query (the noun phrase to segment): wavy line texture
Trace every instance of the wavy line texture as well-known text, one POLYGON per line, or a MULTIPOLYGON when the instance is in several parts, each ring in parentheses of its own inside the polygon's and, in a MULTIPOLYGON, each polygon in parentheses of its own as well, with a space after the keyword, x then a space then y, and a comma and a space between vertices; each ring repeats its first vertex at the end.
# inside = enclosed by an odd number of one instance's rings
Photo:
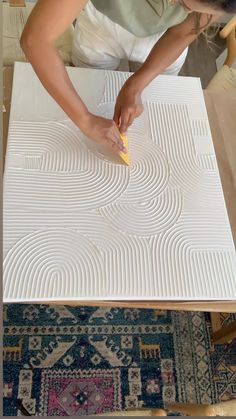
MULTIPOLYGON (((157 144, 164 152, 168 157, 171 168, 171 181, 181 188, 186 206, 199 205, 205 206, 213 204, 216 205, 222 204, 224 200, 218 170, 211 162, 210 167, 212 171, 209 175, 208 167, 203 168, 199 161, 202 162, 202 155, 197 155, 195 145, 194 139, 191 128, 191 121, 189 115, 189 108, 185 105, 147 102, 146 110, 151 127, 151 135, 153 142, 157 144)), ((214 155, 208 155, 207 159, 204 158, 204 166, 209 166, 209 161, 216 159, 214 155)), ((206 138, 206 148, 209 148, 208 142, 212 139, 206 138)))
POLYGON ((60 123, 38 123, 12 122, 10 130, 10 142, 6 164, 8 168, 6 176, 7 185, 6 200, 10 199, 13 204, 37 211, 57 212, 62 210, 85 209, 95 209, 116 199, 125 191, 129 182, 129 169, 123 165, 114 165, 110 162, 98 158, 95 154, 90 152, 85 142, 81 141, 79 137, 84 137, 79 130, 74 131, 64 124, 60 123), (21 185, 25 187, 24 194, 22 194, 21 185))
POLYGON ((176 223, 182 211, 182 199, 180 190, 172 188, 167 188, 164 193, 157 198, 150 201, 133 204, 115 203, 103 208, 99 210, 100 214, 104 216, 107 221, 121 232, 137 236, 142 236, 147 237, 160 234, 176 223))
POLYGON ((8 253, 4 262, 5 292, 5 298, 14 296, 16 299, 21 298, 23 294, 29 298, 33 298, 36 296, 41 299, 47 298, 49 295, 58 298, 66 297, 77 295, 90 296, 91 294, 102 295, 100 291, 104 291, 103 282, 103 262, 101 254, 98 250, 89 240, 75 232, 70 230, 57 228, 44 231, 35 231, 17 242, 8 253), (86 286, 85 278, 89 278, 89 287, 86 286), (15 277, 18 281, 11 281, 15 277))
POLYGON ((175 226, 170 229, 161 236, 153 238, 151 242, 154 274, 157 278, 165 278, 166 283, 159 282, 163 286, 159 291, 161 294, 166 293, 166 295, 177 295, 180 288, 187 298, 192 298, 197 295, 201 299, 228 298, 227 295, 235 296, 235 275, 236 269, 235 253, 230 233, 230 229, 219 208, 215 208, 214 217, 212 217, 212 212, 208 211, 208 216, 204 213, 196 211, 183 213, 175 226), (207 271, 203 266, 200 270, 199 263, 201 259, 209 262, 207 271), (208 274, 211 270, 211 274, 208 280, 208 274), (218 257, 218 263, 214 263, 218 257), (158 264, 154 262, 158 259, 158 264))
MULTIPOLYGON (((4 301, 16 301, 54 299, 62 300, 74 299, 236 299, 236 270, 235 253, 208 124, 203 97, 198 80, 168 77, 158 78, 143 92, 145 111, 134 123, 128 132, 132 166, 127 167, 106 148, 91 141, 63 115, 41 87, 29 64, 16 64, 13 91, 13 100, 4 183, 4 301), (24 98, 20 86, 30 86, 24 98), (24 105, 26 99, 32 105, 27 114, 24 105)), ((124 73, 67 69, 74 84, 93 111, 102 116, 112 119, 117 95, 130 74, 124 73), (93 87, 86 90, 84 83, 93 87)))

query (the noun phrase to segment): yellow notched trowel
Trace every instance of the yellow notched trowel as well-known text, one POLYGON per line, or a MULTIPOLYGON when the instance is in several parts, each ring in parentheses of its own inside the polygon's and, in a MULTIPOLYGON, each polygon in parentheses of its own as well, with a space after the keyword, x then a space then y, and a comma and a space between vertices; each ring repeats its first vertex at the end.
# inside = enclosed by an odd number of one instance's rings
POLYGON ((120 136, 127 151, 127 153, 121 152, 119 152, 119 155, 124 162, 129 166, 131 165, 131 160, 128 149, 129 149, 129 144, 128 137, 126 135, 122 134, 120 134, 120 136))

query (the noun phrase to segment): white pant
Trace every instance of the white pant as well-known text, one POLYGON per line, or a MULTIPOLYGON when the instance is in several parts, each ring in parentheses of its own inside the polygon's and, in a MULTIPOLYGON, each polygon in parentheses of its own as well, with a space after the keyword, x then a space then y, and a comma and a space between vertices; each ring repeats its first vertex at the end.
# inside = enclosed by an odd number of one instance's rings
MULTIPOLYGON (((138 37, 129 32, 119 25, 115 23, 96 9, 90 1, 81 13, 76 22, 72 53, 72 61, 75 66, 80 67, 89 67, 101 69, 116 70, 124 70, 127 68, 121 68, 121 63, 125 61, 133 64, 133 69, 131 64, 130 70, 135 71, 145 61, 151 50, 164 33, 164 32, 143 38, 138 37)), ((173 75, 177 75, 182 67, 186 57, 188 49, 186 48, 176 61, 165 70, 163 74, 173 75)))

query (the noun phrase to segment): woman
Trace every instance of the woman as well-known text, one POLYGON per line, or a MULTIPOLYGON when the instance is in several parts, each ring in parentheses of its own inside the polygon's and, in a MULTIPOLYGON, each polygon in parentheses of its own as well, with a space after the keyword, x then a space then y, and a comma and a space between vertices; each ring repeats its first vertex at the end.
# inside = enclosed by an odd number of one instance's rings
POLYGON ((143 89, 156 77, 165 71, 170 74, 178 74, 186 56, 187 48, 206 27, 223 13, 232 13, 236 11, 236 0, 102 0, 38 0, 36 5, 27 22, 21 38, 21 46, 43 85, 76 125, 89 137, 96 142, 107 144, 116 151, 126 151, 119 133, 124 133, 132 123, 143 111, 141 96, 143 89), (73 63, 78 66, 113 69, 119 68, 120 60, 124 58, 137 63, 139 68, 126 82, 122 88, 117 98, 113 121, 91 114, 81 99, 70 81, 62 61, 54 45, 56 40, 78 16, 73 47, 73 63))

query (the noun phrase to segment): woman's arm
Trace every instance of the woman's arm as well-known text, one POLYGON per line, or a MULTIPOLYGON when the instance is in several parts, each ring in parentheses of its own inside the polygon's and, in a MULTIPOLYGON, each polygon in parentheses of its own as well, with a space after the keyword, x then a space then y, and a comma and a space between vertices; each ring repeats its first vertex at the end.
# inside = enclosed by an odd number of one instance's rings
POLYGON ((116 151, 123 150, 123 144, 120 138, 119 131, 114 121, 92 115, 77 93, 68 76, 63 62, 60 57, 55 46, 55 42, 59 36, 63 33, 78 15, 86 4, 88 0, 38 0, 25 26, 21 39, 21 46, 27 58, 30 62, 45 88, 77 126, 88 136, 95 141, 109 144, 116 151))
MULTIPOLYGON (((129 78, 121 90, 117 100, 114 117, 115 122, 120 125, 120 130, 124 133, 131 124, 132 124, 134 119, 142 113, 143 107, 142 108, 141 94, 144 88, 155 78, 160 74, 179 57, 186 47, 192 43, 199 35, 192 32, 195 26, 194 15, 190 13, 184 22, 169 29, 167 31, 156 44, 152 50, 144 63, 136 73, 129 78)), ((208 15, 202 15, 201 24, 205 29, 209 19, 208 15)), ((218 19, 219 15, 218 13, 211 21, 218 19)))

